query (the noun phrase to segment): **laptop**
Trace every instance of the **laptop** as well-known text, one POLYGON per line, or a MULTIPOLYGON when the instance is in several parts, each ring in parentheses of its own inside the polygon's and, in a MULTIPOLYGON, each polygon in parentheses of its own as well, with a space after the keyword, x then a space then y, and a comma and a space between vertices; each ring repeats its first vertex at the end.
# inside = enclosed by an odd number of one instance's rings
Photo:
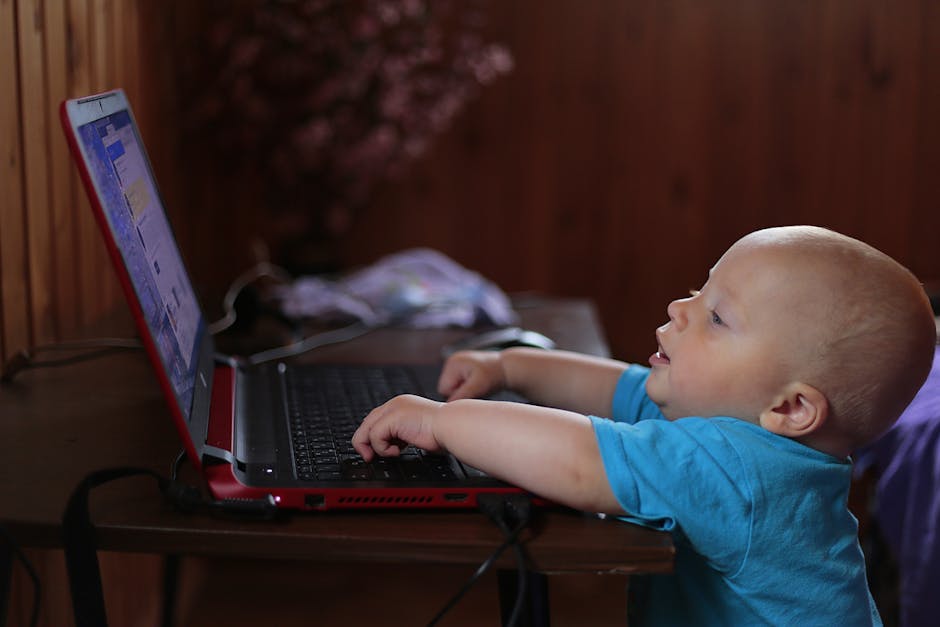
POLYGON ((118 90, 62 102, 60 113, 64 130, 136 324, 187 455, 216 499, 274 501, 279 508, 316 511, 350 508, 475 508, 479 494, 520 491, 446 455, 433 455, 409 446, 400 457, 365 462, 348 444, 353 431, 371 408, 402 392, 434 397, 439 366, 295 365, 281 362, 253 365, 217 353, 166 214, 150 164, 125 92, 118 90))

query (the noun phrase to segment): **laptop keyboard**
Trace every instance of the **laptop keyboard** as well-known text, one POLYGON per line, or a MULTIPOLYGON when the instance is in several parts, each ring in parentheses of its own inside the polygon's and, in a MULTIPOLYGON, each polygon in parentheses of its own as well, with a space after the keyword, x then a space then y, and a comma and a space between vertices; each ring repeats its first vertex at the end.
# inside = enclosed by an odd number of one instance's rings
POLYGON ((431 454, 411 446, 404 449, 399 457, 379 458, 367 463, 351 446, 351 437, 369 411, 397 395, 406 393, 423 394, 415 375, 408 367, 384 366, 369 368, 359 365, 349 368, 338 366, 303 366, 290 368, 286 373, 287 403, 296 478, 307 481, 454 481, 458 479, 449 456, 431 454))

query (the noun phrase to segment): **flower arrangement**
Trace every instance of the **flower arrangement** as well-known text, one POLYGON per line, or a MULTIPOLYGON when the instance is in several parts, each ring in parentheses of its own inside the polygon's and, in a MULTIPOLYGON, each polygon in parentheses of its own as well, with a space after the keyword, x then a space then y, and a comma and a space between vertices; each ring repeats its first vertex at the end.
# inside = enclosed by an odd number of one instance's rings
POLYGON ((287 263, 303 264, 303 251, 344 233, 378 181, 401 174, 408 163, 425 153, 435 136, 443 132, 481 87, 512 70, 513 60, 507 48, 483 38, 484 6, 471 0, 226 0, 207 5, 208 28, 189 83, 198 87, 198 95, 187 112, 191 130, 186 136, 229 158, 233 167, 248 167, 268 184, 265 194, 276 240, 287 263))

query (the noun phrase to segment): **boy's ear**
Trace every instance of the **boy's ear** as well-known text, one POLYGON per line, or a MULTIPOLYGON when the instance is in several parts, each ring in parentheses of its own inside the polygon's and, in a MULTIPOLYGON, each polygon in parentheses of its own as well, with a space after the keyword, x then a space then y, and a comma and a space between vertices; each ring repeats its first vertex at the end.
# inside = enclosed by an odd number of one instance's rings
POLYGON ((819 429, 825 422, 828 417, 829 411, 828 401, 821 391, 810 385, 796 382, 789 385, 760 416, 760 425, 769 431, 789 438, 800 438, 808 435, 819 429))

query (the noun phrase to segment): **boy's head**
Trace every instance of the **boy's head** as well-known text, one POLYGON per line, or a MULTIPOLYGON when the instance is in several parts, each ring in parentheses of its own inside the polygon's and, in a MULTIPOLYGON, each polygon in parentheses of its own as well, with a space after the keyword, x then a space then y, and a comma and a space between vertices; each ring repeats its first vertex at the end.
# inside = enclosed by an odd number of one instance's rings
POLYGON ((930 369, 937 332, 925 292, 911 273, 889 257, 862 242, 822 228, 795 225, 752 232, 734 244, 713 267, 702 290, 668 305, 669 322, 656 331, 660 350, 652 356, 647 391, 668 418, 727 415, 758 423, 770 431, 800 440, 813 447, 840 456, 871 440, 892 424, 920 387, 930 369))

